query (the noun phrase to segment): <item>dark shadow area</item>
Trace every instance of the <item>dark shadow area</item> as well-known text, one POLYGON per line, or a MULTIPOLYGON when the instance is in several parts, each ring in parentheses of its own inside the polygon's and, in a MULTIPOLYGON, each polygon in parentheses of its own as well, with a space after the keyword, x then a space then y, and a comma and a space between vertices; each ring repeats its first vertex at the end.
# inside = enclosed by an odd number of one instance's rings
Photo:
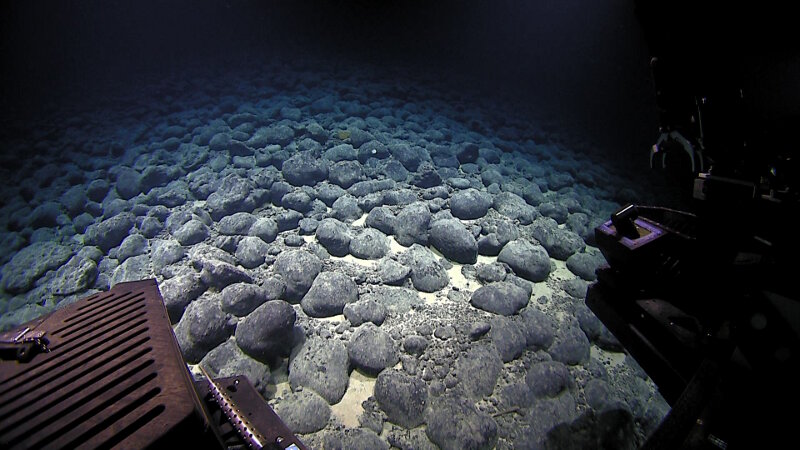
POLYGON ((563 125, 586 133, 598 144, 620 151, 645 147, 654 135, 655 117, 646 50, 635 18, 633 1, 591 2, 580 0, 528 2, 384 1, 182 1, 120 1, 5 2, 2 11, 3 96, 14 111, 35 114, 45 105, 82 100, 116 91, 135 89, 140 75, 189 78, 193 70, 213 68, 223 74, 279 55, 297 60, 322 56, 335 63, 351 64, 354 72, 365 62, 379 65, 411 67, 466 86, 491 99, 512 98, 520 105, 550 115, 563 125))

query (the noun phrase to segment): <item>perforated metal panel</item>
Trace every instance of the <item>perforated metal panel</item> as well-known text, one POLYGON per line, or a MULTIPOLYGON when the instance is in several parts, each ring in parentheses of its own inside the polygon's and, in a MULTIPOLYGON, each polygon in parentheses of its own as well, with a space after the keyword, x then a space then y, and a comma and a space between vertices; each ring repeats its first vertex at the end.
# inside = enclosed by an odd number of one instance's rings
POLYGON ((0 448, 147 448, 191 426, 195 432, 181 438, 183 442, 197 440, 203 422, 198 398, 176 342, 155 279, 119 284, 109 291, 90 296, 44 318, 22 326, 45 332, 50 352, 37 354, 28 362, 0 361, 0 448))

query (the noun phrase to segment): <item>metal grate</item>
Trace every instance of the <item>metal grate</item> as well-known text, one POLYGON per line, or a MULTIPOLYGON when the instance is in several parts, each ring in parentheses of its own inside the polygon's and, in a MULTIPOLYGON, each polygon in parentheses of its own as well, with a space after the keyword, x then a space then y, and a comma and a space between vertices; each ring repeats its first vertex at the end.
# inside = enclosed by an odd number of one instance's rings
POLYGON ((112 448, 120 446, 142 448, 154 445, 172 431, 198 420, 199 402, 175 341, 155 279, 117 285, 112 290, 83 299, 42 319, 22 326, 45 332, 50 352, 35 355, 30 362, 0 361, 0 448, 112 448))

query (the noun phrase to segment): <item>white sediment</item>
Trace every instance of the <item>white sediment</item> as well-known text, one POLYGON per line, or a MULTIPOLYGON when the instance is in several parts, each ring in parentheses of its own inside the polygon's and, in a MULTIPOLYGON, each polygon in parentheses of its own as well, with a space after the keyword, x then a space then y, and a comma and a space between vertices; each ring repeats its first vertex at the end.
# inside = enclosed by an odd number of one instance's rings
POLYGON ((366 219, 368 215, 369 214, 364 214, 358 219, 354 221, 351 225, 353 227, 363 227, 365 224, 366 219))
POLYGON ((355 428, 359 427, 358 417, 364 410, 361 403, 373 395, 375 382, 375 378, 364 374, 357 370, 353 370, 350 377, 348 386, 344 396, 341 401, 331 407, 334 417, 347 428, 355 428))

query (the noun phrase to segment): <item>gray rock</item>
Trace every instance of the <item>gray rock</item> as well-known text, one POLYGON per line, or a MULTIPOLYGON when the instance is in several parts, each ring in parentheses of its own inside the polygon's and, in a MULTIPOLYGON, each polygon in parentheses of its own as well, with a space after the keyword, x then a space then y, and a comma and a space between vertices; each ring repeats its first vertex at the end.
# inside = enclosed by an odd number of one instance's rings
POLYGON ((307 185, 312 186, 326 178, 328 174, 328 167, 324 160, 312 157, 313 156, 297 153, 284 162, 281 170, 284 177, 288 182, 295 186, 300 186, 307 185))
POLYGON ((361 197, 372 193, 394 189, 396 187, 396 183, 390 179, 386 179, 382 180, 369 180, 356 183, 346 190, 348 193, 356 197, 361 197))
POLYGON ((165 240, 157 239, 152 241, 150 248, 150 256, 155 272, 160 274, 162 269, 181 260, 185 255, 185 251, 181 245, 176 240, 170 239, 165 240))
POLYGON ((374 142, 375 137, 367 131, 357 128, 350 128, 350 135, 349 139, 353 146, 358 149, 368 142, 374 142))
POLYGON ((286 285, 281 277, 271 277, 264 280, 262 286, 261 284, 266 301, 275 300, 281 298, 284 294, 286 289, 286 285))
POLYGON ((144 169, 140 178, 139 179, 139 188, 140 192, 146 193, 154 188, 167 185, 171 181, 180 176, 180 169, 174 166, 158 165, 149 165, 144 169))
POLYGON ((300 190, 296 190, 283 196, 281 200, 281 205, 285 208, 299 212, 304 214, 311 211, 313 199, 307 192, 300 190))
POLYGON ((234 328, 229 316, 222 311, 217 301, 208 297, 191 302, 187 307, 183 315, 175 328, 175 334, 185 359, 188 363, 197 363, 212 349, 228 339, 234 328))
POLYGON ((335 201, 337 199, 348 192, 338 186, 326 183, 322 183, 316 189, 317 194, 317 198, 324 202, 328 207, 331 207, 335 201))
POLYGON ((261 304, 239 322, 235 335, 237 345, 246 353, 256 359, 265 363, 270 363, 274 358, 288 356, 291 350, 293 341, 293 329, 297 315, 291 305, 282 300, 272 300, 261 304))
POLYGON ((131 168, 123 166, 117 169, 117 176, 115 185, 115 189, 120 197, 121 198, 127 200, 136 196, 141 192, 139 188, 139 181, 140 173, 131 168))
POLYGON ((425 190, 422 196, 424 200, 431 200, 437 198, 441 199, 445 199, 449 198, 449 192, 446 186, 438 186, 425 190))
POLYGON ((411 270, 409 267, 391 259, 383 259, 378 266, 377 272, 379 277, 384 284, 393 285, 401 285, 410 276, 411 270))
POLYGON ((224 177, 215 191, 210 194, 206 200, 206 204, 210 214, 214 220, 219 220, 226 216, 239 212, 243 212, 252 211, 255 206, 250 196, 251 191, 255 188, 251 180, 245 179, 233 174, 224 177))
POLYGON ((362 179, 363 175, 362 165, 357 161, 341 161, 332 165, 329 170, 328 179, 333 183, 346 189, 362 179))
POLYGON ((447 286, 449 282, 449 276, 446 270, 439 262, 434 254, 428 248, 415 244, 410 248, 398 256, 401 263, 411 268, 411 275, 412 283, 416 289, 425 292, 435 292, 447 286))
POLYGON ((388 369, 380 373, 375 381, 374 396, 379 406, 386 414, 389 421, 405 428, 412 428, 416 427, 424 422, 424 414, 428 396, 427 386, 422 380, 394 369, 388 369))
POLYGON ((119 283, 130 281, 137 281, 148 278, 152 278, 151 263, 149 258, 146 254, 129 258, 124 262, 115 268, 110 279, 111 287, 119 283))
POLYGON ((220 233, 226 235, 247 235, 250 229, 256 221, 256 217, 249 213, 243 212, 239 212, 228 216, 226 216, 219 220, 218 228, 220 233))
POLYGON ((358 289, 354 281, 348 276, 339 272, 322 272, 315 278, 311 287, 302 299, 301 304, 304 312, 311 317, 330 317, 336 315, 342 314, 344 306, 358 300, 358 289))
MULTIPOLYGON (((83 212, 85 207, 89 200, 85 191, 85 186, 80 185, 71 187, 60 196, 59 201, 63 206, 69 216, 74 217, 83 212)), ((60 208, 56 205, 56 207, 50 206, 49 210, 53 212, 45 215, 46 220, 51 225, 39 225, 42 226, 57 226, 57 216, 61 213, 60 208)), ((43 205, 39 205, 30 216, 35 216, 38 209, 43 205)), ((49 202, 44 205, 50 204, 51 206, 53 202, 49 202)), ((31 220, 32 225, 37 221, 31 220)), ((35 225, 33 227, 39 227, 35 225)))
POLYGON ((383 323, 388 313, 387 309, 382 305, 372 300, 360 300, 355 302, 346 304, 343 309, 343 314, 353 327, 357 327, 364 323, 369 322, 379 325, 383 323))
POLYGON ((574 381, 568 369, 563 363, 556 361, 544 361, 533 365, 528 370, 526 376, 525 381, 530 390, 537 398, 546 397, 555 397, 561 394, 565 390, 569 389, 574 385, 574 381))
POLYGON ((542 202, 538 207, 539 212, 542 216, 554 219, 557 223, 562 224, 566 222, 569 212, 566 206, 562 204, 558 203, 550 202, 542 202))
POLYGON ((363 212, 358 205, 358 202, 356 198, 350 195, 345 195, 345 196, 338 198, 333 204, 331 211, 332 216, 344 222, 352 222, 360 218, 363 214, 363 212))
POLYGON ((415 335, 411 335, 403 339, 402 344, 403 348, 407 353, 416 355, 420 355, 424 352, 428 345, 428 340, 422 336, 415 335))
POLYGON ((399 360, 399 356, 394 343, 390 335, 371 322, 367 322, 357 328, 350 340, 348 347, 348 354, 352 365, 368 373, 373 375, 377 374, 387 367, 391 367, 397 364, 399 360))
POLYGON ((523 332, 526 338, 527 346, 537 349, 548 349, 553 342, 555 337, 555 323, 551 317, 532 307, 529 307, 522 311, 520 324, 523 332))
POLYGON ((390 144, 388 147, 393 157, 403 165, 408 171, 416 171, 422 160, 420 153, 420 149, 417 147, 412 147, 405 144, 390 144))
POLYGON ((467 351, 458 356, 455 365, 455 372, 459 381, 459 385, 466 394, 476 399, 492 395, 498 379, 503 368, 503 362, 499 356, 495 347, 491 345, 481 344, 475 344, 468 348, 467 351))
POLYGON ((395 160, 390 160, 385 163, 383 170, 383 173, 391 180, 398 182, 404 182, 407 180, 409 173, 407 169, 399 162, 395 160))
POLYGON ((394 233, 395 221, 395 216, 389 208, 381 206, 382 207, 377 207, 371 210, 367 216, 365 222, 367 226, 374 228, 386 234, 390 235, 394 233))
POLYGON ((456 337, 456 331, 454 327, 450 325, 444 325, 437 327, 434 331, 434 336, 441 340, 447 340, 456 337))
POLYGON ((410 246, 416 243, 424 246, 428 246, 429 230, 429 226, 431 219, 431 214, 426 204, 421 202, 417 202, 406 207, 397 215, 394 224, 394 232, 397 242, 404 246, 410 246))
POLYGON ((283 252, 278 256, 273 266, 275 273, 280 274, 286 284, 285 298, 290 301, 299 302, 309 289, 322 268, 322 263, 316 256, 308 252, 301 250, 292 250, 283 252))
POLYGON ((268 253, 269 247, 262 239, 252 236, 245 236, 238 243, 235 254, 237 262, 244 267, 248 269, 253 269, 264 264, 265 258, 268 253))
POLYGON ((460 263, 467 264, 473 264, 477 261, 478 249, 478 244, 471 232, 457 219, 448 219, 444 220, 438 220, 431 225, 429 239, 431 244, 447 258, 460 263))
POLYGON ((351 238, 349 227, 337 219, 328 218, 321 221, 316 230, 315 235, 317 240, 331 255, 341 257, 347 255, 350 250, 351 238))
POLYGON ((568 365, 573 365, 582 364, 588 362, 590 357, 590 344, 588 339, 584 332, 577 326, 571 326, 561 330, 557 335, 554 342, 548 350, 553 359, 568 365))
POLYGON ((347 428, 342 431, 330 432, 326 434, 326 443, 320 448, 332 448, 354 450, 389 450, 389 444, 372 430, 363 428, 355 428, 347 429, 347 428))
MULTIPOLYGON (((481 180, 485 186, 489 186, 494 184, 499 185, 503 183, 504 179, 503 175, 497 170, 493 168, 488 168, 481 173, 481 180)), ((487 167, 492 167, 491 165, 487 167)))
POLYGON ((367 228, 362 230, 353 237, 349 244, 349 252, 357 258, 364 259, 379 259, 385 256, 390 251, 389 242, 385 234, 375 229, 367 228))
POLYGON ((69 261, 58 269, 50 284, 53 294, 64 296, 81 292, 92 286, 98 274, 97 264, 94 260, 76 255, 72 257, 69 261))
POLYGON ((175 324, 179 321, 183 314, 185 309, 190 303, 201 295, 206 289, 201 280, 199 274, 194 273, 190 273, 165 280, 159 283, 159 288, 167 310, 171 323, 175 324))
POLYGON ((303 218, 303 214, 297 211, 291 210, 287 210, 280 213, 276 218, 278 229, 281 232, 291 230, 298 228, 300 220, 304 219, 303 218))
POLYGON ((148 249, 148 240, 143 236, 139 234, 132 234, 125 238, 119 246, 116 252, 116 257, 120 263, 124 262, 128 258, 145 254, 148 249))
POLYGON ((371 140, 361 145, 358 149, 358 159, 363 165, 369 158, 384 159, 390 156, 388 148, 380 142, 376 140, 371 140))
POLYGON ((400 428, 394 428, 388 432, 387 439, 392 446, 392 448, 397 448, 401 450, 439 450, 439 448, 430 441, 422 428, 417 428, 409 430, 400 428))
MULTIPOLYGON (((577 409, 575 399, 568 392, 555 398, 543 398, 533 404, 525 418, 526 426, 520 428, 517 442, 527 448, 536 449, 547 448, 546 441, 552 434, 557 426, 564 423, 569 423, 575 419, 577 409)), ((576 434, 572 437, 573 442, 580 438, 582 434, 576 434)), ((563 448, 561 445, 553 448, 563 448)), ((618 448, 613 446, 607 448, 618 448)), ((579 446, 578 448, 587 448, 579 446)))
POLYGON ((589 218, 585 213, 571 213, 567 218, 566 225, 568 230, 572 231, 582 237, 587 244, 595 246, 594 227, 589 218))
POLYGON ((586 245, 582 238, 573 232, 568 230, 559 228, 557 223, 552 218, 539 218, 531 225, 531 233, 534 238, 541 243, 551 257, 561 260, 567 260, 572 254, 580 252, 584 250, 586 245))
POLYGON ((416 192, 409 189, 395 189, 384 193, 383 198, 384 203, 388 205, 393 205, 402 206, 412 204, 418 200, 416 192))
POLYGON ((89 200, 96 202, 102 202, 109 190, 110 186, 107 180, 103 179, 96 179, 91 181, 86 188, 86 195, 89 200))
POLYGON ((502 264, 495 262, 488 264, 478 264, 475 266, 476 272, 475 276, 477 280, 485 284, 503 281, 506 277, 506 269, 502 264))
POLYGON ((607 263, 601 252, 593 252, 591 253, 575 253, 568 257, 566 261, 566 265, 569 270, 576 275, 587 281, 592 281, 596 280, 596 269, 607 263))
POLYGON ((408 312, 415 306, 423 303, 423 301, 419 296, 416 291, 400 287, 384 286, 379 286, 372 287, 372 292, 362 295, 362 299, 369 300, 373 300, 387 308, 390 313, 400 315, 408 312))
POLYGON ((48 271, 59 267, 70 259, 72 252, 69 248, 50 241, 43 241, 33 243, 16 253, 2 269, 2 277, 3 289, 12 294, 25 292, 32 288, 34 282, 48 271))
POLYGON ((214 287, 218 289, 222 289, 231 284, 239 282, 252 283, 252 278, 243 270, 229 263, 212 259, 209 259, 202 262, 201 279, 205 285, 214 287))
POLYGON ((135 217, 130 213, 121 213, 100 222, 89 226, 84 235, 84 244, 99 247, 104 253, 120 244, 124 238, 128 236, 131 229, 135 223, 135 217))
POLYGON ((163 224, 158 218, 154 217, 144 217, 138 227, 142 235, 148 239, 152 239, 160 233, 163 229, 163 224))
POLYGON ((173 235, 181 245, 186 246, 194 245, 203 241, 208 237, 209 233, 208 227, 202 222, 196 219, 192 219, 183 225, 173 233, 173 235))
POLYGON ((604 380, 594 378, 587 381, 583 389, 587 404, 596 411, 601 411, 607 404, 611 403, 611 390, 609 384, 604 380))
POLYGON ((327 401, 311 390, 302 390, 304 391, 289 393, 276 407, 276 412, 288 427, 295 433, 303 434, 316 432, 325 427, 331 415, 331 409, 327 401))
POLYGON ((550 259, 548 254, 542 246, 533 244, 525 239, 518 239, 507 244, 503 249, 498 256, 498 261, 509 265, 516 275, 533 282, 545 281, 550 273, 550 259))
POLYGON ((220 294, 220 300, 221 308, 226 312, 241 317, 250 313, 256 308, 265 302, 266 294, 262 288, 254 284, 242 283, 235 283, 225 287, 220 294))
POLYGON ((526 202, 533 206, 537 206, 545 200, 544 194, 542 192, 539 186, 535 183, 528 183, 525 187, 523 191, 522 196, 526 202))
POLYGON ((530 295, 523 289, 510 282, 498 282, 481 287, 474 292, 470 299, 471 305, 482 310, 506 316, 512 315, 516 313, 527 305, 529 300, 530 295))
POLYGON ((562 283, 562 287, 566 293, 575 298, 583 300, 586 296, 588 288, 588 283, 580 278, 571 278, 573 279, 563 280, 562 283))
POLYGON ((509 192, 502 192, 494 197, 493 203, 493 207, 496 211, 512 220, 518 220, 521 224, 526 225, 531 223, 539 216, 535 208, 527 204, 524 199, 513 193, 509 192))
POLYGON ((263 240, 264 242, 269 243, 273 242, 277 236, 278 232, 278 225, 275 220, 268 218, 258 218, 253 224, 249 230, 249 235, 257 237, 263 240))
MULTIPOLYGON (((267 144, 275 144, 285 146, 289 144, 294 138, 294 130, 290 127, 286 125, 274 125, 264 128, 258 130, 263 133, 267 144)), ((293 112, 289 112, 289 115, 297 115, 293 112)))
POLYGON ((302 236, 296 234, 292 234, 284 237, 284 244, 289 247, 300 247, 304 245, 305 241, 302 236))
POLYGON ((464 143, 458 150, 456 155, 458 160, 460 164, 473 163, 478 159, 479 155, 479 148, 477 144, 471 143, 464 143))
POLYGON ((412 179, 411 183, 416 186, 425 189, 440 185, 442 181, 441 177, 432 163, 427 162, 422 164, 418 167, 417 172, 412 179))
POLYGON ((498 316, 491 319, 491 327, 489 335, 503 362, 508 362, 512 361, 521 355, 527 344, 526 337, 516 322, 506 317, 498 316))
POLYGON ((453 194, 450 199, 450 211, 456 218, 467 220, 477 219, 485 216, 492 204, 493 200, 491 195, 473 188, 460 191, 453 194))
POLYGON ((431 406, 426 409, 426 433, 431 441, 443 450, 461 450, 466 449, 485 450, 492 449, 497 441, 498 426, 492 417, 478 410, 470 400, 450 395, 446 395, 430 401, 431 406))
POLYGON ((278 181, 273 183, 270 187, 270 198, 273 204, 277 205, 281 205, 283 197, 289 193, 294 189, 292 185, 288 183, 282 181, 278 181))
POLYGON ((348 352, 344 344, 340 341, 315 337, 310 337, 291 360, 289 367, 289 381, 292 388, 296 389, 300 386, 314 390, 330 404, 338 403, 343 397, 349 382, 348 369, 349 365, 348 352))
POLYGON ((320 222, 319 220, 311 218, 303 218, 298 222, 299 230, 300 234, 306 236, 315 234, 320 222))
POLYGON ((357 153, 355 149, 352 145, 348 144, 340 144, 330 148, 324 152, 322 156, 323 158, 333 162, 346 161, 351 161, 357 159, 357 153))
POLYGON ((482 236, 478 239, 478 250, 479 254, 487 256, 497 256, 503 248, 504 244, 500 242, 498 238, 497 233, 489 233, 489 234, 482 236))
POLYGON ((245 354, 236 344, 234 339, 230 338, 206 354, 200 363, 209 373, 213 378, 222 377, 236 377, 243 376, 248 379, 253 386, 264 396, 268 393, 271 375, 269 366, 254 359, 245 354))
POLYGON ((472 324, 469 329, 469 335, 472 340, 478 340, 489 332, 492 326, 487 322, 481 321, 472 324))

